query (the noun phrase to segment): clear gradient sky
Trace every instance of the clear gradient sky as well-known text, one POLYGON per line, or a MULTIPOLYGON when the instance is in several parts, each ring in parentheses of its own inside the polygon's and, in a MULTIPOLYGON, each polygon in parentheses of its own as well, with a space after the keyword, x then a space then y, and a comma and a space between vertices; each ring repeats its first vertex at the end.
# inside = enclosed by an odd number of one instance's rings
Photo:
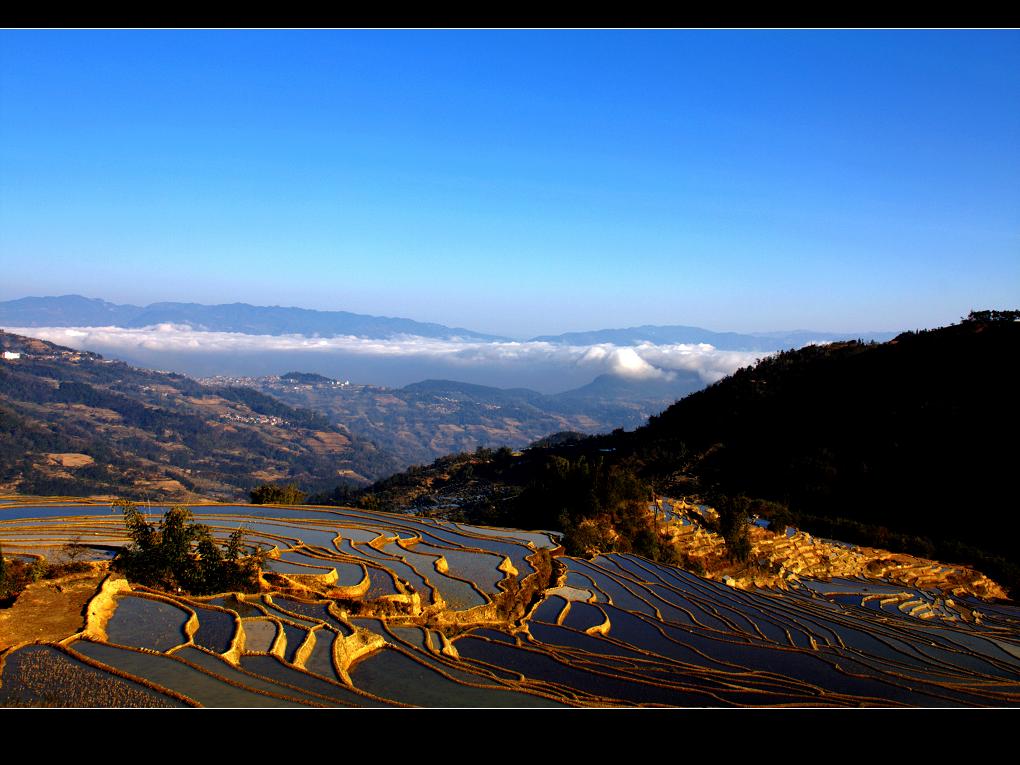
POLYGON ((895 330, 949 324, 974 307, 1020 308, 1020 31, 12 31, 0 31, 0 299, 73 293, 140 305, 160 300, 293 305, 405 317, 515 336, 644 324, 693 324, 717 330, 895 330))

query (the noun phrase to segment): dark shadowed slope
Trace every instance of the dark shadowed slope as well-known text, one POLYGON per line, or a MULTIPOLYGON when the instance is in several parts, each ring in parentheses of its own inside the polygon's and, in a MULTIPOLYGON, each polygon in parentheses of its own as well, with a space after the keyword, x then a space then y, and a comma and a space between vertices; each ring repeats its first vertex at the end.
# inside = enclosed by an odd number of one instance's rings
POLYGON ((839 519, 912 537, 915 544, 946 557, 965 556, 969 545, 1016 562, 1016 540, 1020 530, 1020 515, 1013 500, 1015 466, 1020 463, 1020 405, 1013 368, 1020 346, 1020 323, 1011 320, 971 321, 935 330, 903 334, 885 344, 842 343, 787 352, 764 360, 676 403, 640 430, 619 440, 619 446, 660 466, 684 463, 699 478, 702 491, 713 485, 731 494, 742 493, 787 503, 792 511, 830 523, 839 519))

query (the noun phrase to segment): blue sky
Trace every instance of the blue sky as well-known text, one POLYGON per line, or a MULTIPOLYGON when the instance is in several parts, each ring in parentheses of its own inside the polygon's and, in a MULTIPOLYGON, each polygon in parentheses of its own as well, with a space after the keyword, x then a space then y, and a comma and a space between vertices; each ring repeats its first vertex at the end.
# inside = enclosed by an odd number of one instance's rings
POLYGON ((0 299, 72 293, 138 304, 164 300, 294 305, 399 316, 515 336, 644 324, 693 324, 717 330, 894 330, 947 324, 974 308, 1020 306, 1020 32, 998 31, 16 31, 0 31, 0 299))

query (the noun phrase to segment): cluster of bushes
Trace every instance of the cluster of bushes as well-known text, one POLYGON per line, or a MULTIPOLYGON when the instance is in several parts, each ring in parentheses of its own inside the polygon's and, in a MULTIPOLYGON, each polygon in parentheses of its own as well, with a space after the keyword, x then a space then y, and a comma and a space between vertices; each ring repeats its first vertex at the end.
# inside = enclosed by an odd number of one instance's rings
POLYGON ((125 523, 132 543, 114 558, 112 568, 122 573, 130 580, 146 586, 169 591, 180 591, 195 595, 207 595, 222 592, 254 592, 259 590, 259 577, 264 555, 261 550, 246 556, 242 529, 237 529, 222 547, 214 541, 208 526, 194 523, 191 510, 177 505, 166 512, 158 527, 146 521, 144 516, 133 503, 121 502, 125 523))
POLYGON ((284 486, 269 484, 263 484, 250 491, 251 504, 265 504, 292 505, 303 504, 307 496, 305 492, 301 491, 296 484, 291 483, 284 486))
POLYGON ((535 478, 512 502, 506 521, 518 527, 557 529, 564 533, 563 543, 568 555, 583 555, 595 552, 631 552, 656 560, 672 559, 672 546, 663 544, 648 508, 652 494, 650 488, 626 465, 584 455, 574 459, 548 454, 542 462, 535 478))
POLYGON ((342 481, 332 488, 310 494, 306 499, 306 504, 341 506, 355 506, 362 491, 362 487, 352 481, 342 481))
POLYGON ((978 311, 972 311, 962 321, 978 322, 1001 321, 1020 321, 1020 311, 1016 310, 982 310, 978 311))
POLYGON ((671 561, 676 557, 672 545, 663 541, 648 507, 652 496, 651 487, 638 476, 633 466, 597 454, 563 455, 544 449, 532 449, 517 458, 509 448, 492 449, 481 447, 474 452, 440 457, 429 466, 413 466, 404 472, 379 481, 364 490, 338 486, 331 494, 315 495, 315 503, 352 505, 373 509, 393 510, 413 505, 426 514, 429 502, 435 502, 437 494, 456 499, 456 511, 444 505, 443 516, 489 525, 562 531, 567 554, 582 555, 598 552, 631 552, 659 561, 671 561))
POLYGON ((751 555, 752 550, 749 525, 753 516, 765 517, 769 522, 769 529, 776 533, 785 533, 786 526, 794 523, 794 517, 785 504, 760 498, 751 498, 744 494, 729 495, 710 490, 705 496, 705 501, 718 512, 718 521, 705 523, 724 538, 729 557, 736 562, 747 562, 751 555))

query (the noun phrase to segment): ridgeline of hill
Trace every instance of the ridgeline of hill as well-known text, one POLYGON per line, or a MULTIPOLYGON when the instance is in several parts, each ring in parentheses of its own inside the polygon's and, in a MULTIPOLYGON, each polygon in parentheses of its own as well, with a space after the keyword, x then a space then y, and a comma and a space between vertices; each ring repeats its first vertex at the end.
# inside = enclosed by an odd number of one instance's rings
POLYGON ((839 343, 787 352, 766 359, 676 403, 644 427, 620 440, 618 447, 639 458, 664 489, 669 486, 668 467, 682 462, 701 486, 780 502, 818 527, 857 524, 877 531, 915 536, 951 553, 951 542, 978 546, 1005 556, 1015 555, 1020 516, 1013 501, 1013 473, 1020 457, 1020 403, 1013 364, 1020 348, 1020 323, 1006 316, 1003 320, 971 320, 936 330, 904 333, 884 344, 839 343))
POLYGON ((399 470, 414 464, 424 464, 448 454, 504 446, 519 449, 549 434, 567 430, 594 433, 637 427, 680 397, 705 385, 695 372, 678 372, 671 381, 635 380, 605 374, 583 387, 549 396, 526 388, 505 389, 446 380, 427 380, 398 388, 340 383, 317 374, 289 372, 279 377, 205 378, 203 382, 214 384, 230 379, 234 384, 243 384, 295 406, 321 412, 333 422, 378 445, 400 461, 399 470))
MULTIPOLYGON (((639 481, 646 489, 672 496, 727 502, 743 496, 756 501, 741 506, 821 535, 974 566, 1016 590, 1020 583, 1020 562, 1016 553, 1020 516, 1013 498, 1015 465, 1020 464, 1020 404, 1012 365, 1020 346, 1020 325, 1014 312, 979 312, 959 324, 934 330, 903 333, 887 343, 843 342, 788 351, 766 359, 681 400, 634 432, 555 441, 513 457, 506 452, 459 455, 388 478, 348 499, 385 508, 414 506, 485 522, 565 530, 580 519, 602 518, 610 527, 605 503, 595 498, 610 472, 639 481), (571 483, 590 500, 572 509, 555 487, 571 483)), ((612 528, 604 535, 611 545, 632 545, 632 540, 613 540, 612 528)))
POLYGON ((749 350, 771 352, 812 343, 828 342, 852 336, 869 340, 884 341, 895 337, 895 332, 838 333, 801 330, 746 334, 731 332, 716 332, 699 327, 676 325, 645 325, 636 327, 565 333, 558 335, 544 335, 532 338, 532 341, 579 345, 611 343, 621 346, 635 345, 644 342, 659 344, 694 343, 708 343, 720 350, 749 350))
POLYGON ((246 498, 251 487, 266 481, 296 482, 311 488, 333 486, 340 480, 365 483, 400 467, 387 453, 311 411, 296 409, 249 388, 210 388, 181 375, 137 369, 119 361, 0 331, 0 492, 28 494, 82 496, 113 495, 161 501, 204 498, 227 500, 246 498))
POLYGON ((138 328, 166 323, 189 326, 209 331, 272 335, 301 334, 328 337, 351 335, 379 338, 402 334, 439 338, 459 337, 480 340, 499 340, 504 338, 464 329, 406 319, 365 315, 342 311, 320 311, 295 307, 257 306, 241 303, 214 305, 169 302, 155 303, 147 306, 121 305, 77 295, 67 295, 56 297, 30 297, 0 302, 0 326, 17 327, 114 326, 129 328, 138 328))
MULTIPOLYGON (((347 335, 381 338, 404 334, 436 338, 468 338, 485 341, 506 341, 510 338, 403 318, 374 316, 341 311, 323 311, 293 307, 257 306, 241 303, 213 305, 173 302, 155 303, 147 306, 123 305, 77 295, 30 297, 0 302, 0 327, 111 327, 138 328, 168 323, 189 326, 199 330, 271 335, 296 334, 324 337, 347 335)), ((610 343, 627 346, 643 343, 709 343, 721 350, 753 350, 771 352, 812 342, 824 342, 851 336, 882 341, 893 337, 890 332, 838 333, 801 330, 743 334, 732 332, 717 332, 698 327, 645 325, 638 327, 607 329, 533 337, 530 341, 579 345, 610 343)))

